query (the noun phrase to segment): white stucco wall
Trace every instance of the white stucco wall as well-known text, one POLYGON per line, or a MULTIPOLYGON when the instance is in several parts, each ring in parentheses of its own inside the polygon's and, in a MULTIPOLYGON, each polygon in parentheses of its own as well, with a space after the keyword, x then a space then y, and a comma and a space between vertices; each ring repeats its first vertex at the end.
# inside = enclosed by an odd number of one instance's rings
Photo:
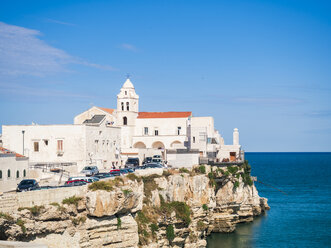
POLYGON ((192 168, 194 165, 198 165, 199 163, 199 153, 168 153, 167 155, 168 165, 171 165, 172 167, 179 168, 184 167, 188 168, 192 168))
POLYGON ((0 192, 4 192, 11 191, 16 189, 18 183, 25 178, 24 175, 24 169, 26 172, 26 176, 28 176, 28 159, 26 158, 16 158, 15 154, 8 155, 6 154, 0 154, 0 169, 1 173, 0 174, 2 174, 0 180, 0 192), (10 177, 8 177, 8 170, 10 170, 10 177), (19 171, 19 177, 17 177, 17 171, 19 171))

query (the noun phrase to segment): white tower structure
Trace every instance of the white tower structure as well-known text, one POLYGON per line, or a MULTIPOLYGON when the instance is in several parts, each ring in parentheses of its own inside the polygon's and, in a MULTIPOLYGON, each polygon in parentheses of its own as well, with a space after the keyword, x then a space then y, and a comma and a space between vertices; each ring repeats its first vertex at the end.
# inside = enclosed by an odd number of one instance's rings
POLYGON ((128 77, 121 89, 119 94, 117 96, 117 125, 121 127, 122 131, 122 148, 129 148, 132 143, 132 137, 134 134, 135 125, 139 110, 138 106, 139 104, 139 97, 136 93, 133 84, 128 77))
POLYGON ((238 128, 235 128, 233 132, 233 145, 239 145, 239 133, 238 128))

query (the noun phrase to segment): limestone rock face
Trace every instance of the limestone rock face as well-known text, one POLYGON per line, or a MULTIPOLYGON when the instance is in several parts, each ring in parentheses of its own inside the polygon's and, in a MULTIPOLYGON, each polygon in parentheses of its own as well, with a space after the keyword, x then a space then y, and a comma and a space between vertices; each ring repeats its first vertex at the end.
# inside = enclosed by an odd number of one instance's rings
POLYGON ((143 199, 143 184, 135 183, 126 188, 117 188, 113 191, 109 192, 102 190, 93 191, 89 191, 86 195, 86 207, 89 215, 97 217, 108 216, 112 216, 116 214, 134 213, 142 209, 143 199))
MULTIPOLYGON (((118 186, 109 192, 104 190, 88 191, 84 197, 75 204, 67 205, 44 205, 37 214, 28 209, 13 212, 10 217, 0 217, 0 238, 10 240, 28 241, 33 243, 46 244, 49 248, 83 247, 81 248, 96 247, 128 248, 135 247, 155 248, 164 247, 202 248, 207 246, 205 238, 212 232, 234 232, 237 223, 253 221, 253 217, 260 214, 269 209, 267 199, 259 197, 258 193, 254 185, 245 185, 240 178, 234 179, 231 175, 223 182, 216 186, 211 183, 209 178, 206 174, 188 173, 181 173, 177 172, 167 176, 160 176, 161 172, 153 176, 148 180, 134 179, 134 181, 124 178, 124 185, 118 186), (166 215, 162 212, 160 206, 162 197, 165 202, 185 202, 190 208, 190 223, 184 223, 173 209, 166 215), (141 230, 141 223, 136 221, 140 211, 144 212, 143 206, 152 211, 156 209, 160 211, 151 214, 159 214, 155 220, 158 229, 152 234, 150 228, 151 221, 143 227, 147 230, 141 230), (166 237, 166 228, 170 225, 174 227, 175 238, 170 244, 166 237), (142 232, 146 231, 146 237, 150 238, 149 242, 139 246, 139 238, 142 232), (239 186, 234 184, 235 179, 239 181, 239 186)), ((206 171, 212 171, 207 166, 206 171)))
POLYGON ((204 203, 210 207, 216 207, 216 200, 214 190, 209 184, 209 179, 204 175, 189 176, 186 172, 181 174, 172 175, 167 178, 164 177, 160 178, 156 178, 155 180, 159 187, 159 192, 165 200, 170 202, 175 201, 186 202, 189 206, 194 207, 201 207, 204 203))

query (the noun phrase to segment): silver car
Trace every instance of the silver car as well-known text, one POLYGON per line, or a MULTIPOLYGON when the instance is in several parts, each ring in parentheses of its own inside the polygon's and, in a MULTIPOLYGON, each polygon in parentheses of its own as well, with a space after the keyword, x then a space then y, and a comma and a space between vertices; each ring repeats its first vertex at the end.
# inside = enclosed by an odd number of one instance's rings
POLYGON ((99 173, 99 171, 97 166, 85 166, 81 172, 81 173, 86 175, 87 176, 92 176, 99 173))

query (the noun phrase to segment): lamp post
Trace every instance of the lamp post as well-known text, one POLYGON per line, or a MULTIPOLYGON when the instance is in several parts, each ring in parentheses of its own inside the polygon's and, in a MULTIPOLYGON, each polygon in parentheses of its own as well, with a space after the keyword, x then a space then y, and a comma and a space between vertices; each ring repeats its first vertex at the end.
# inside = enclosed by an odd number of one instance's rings
POLYGON ((22 130, 23 140, 23 156, 24 154, 24 136, 25 130, 22 130))

